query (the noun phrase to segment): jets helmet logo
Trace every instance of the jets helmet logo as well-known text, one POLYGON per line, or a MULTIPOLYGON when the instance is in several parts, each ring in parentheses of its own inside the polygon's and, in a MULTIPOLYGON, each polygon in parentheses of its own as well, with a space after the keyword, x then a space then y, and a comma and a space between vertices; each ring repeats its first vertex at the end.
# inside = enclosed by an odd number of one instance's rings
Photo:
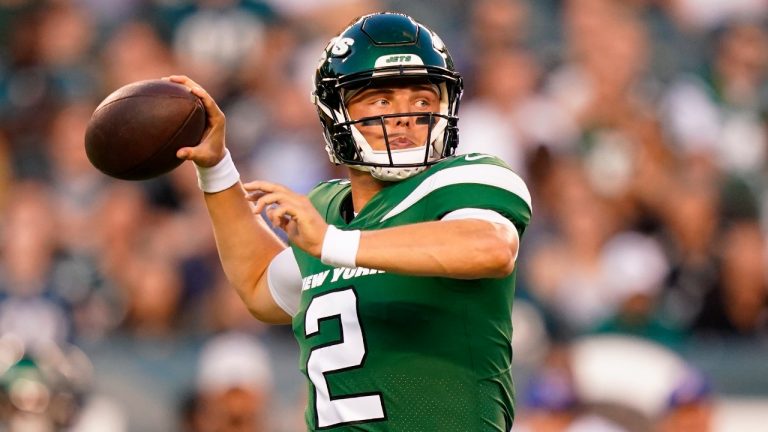
POLYGON ((332 42, 332 47, 331 51, 332 55, 337 56, 342 56, 348 53, 351 45, 353 45, 355 41, 351 38, 345 37, 343 38, 335 38, 332 42))

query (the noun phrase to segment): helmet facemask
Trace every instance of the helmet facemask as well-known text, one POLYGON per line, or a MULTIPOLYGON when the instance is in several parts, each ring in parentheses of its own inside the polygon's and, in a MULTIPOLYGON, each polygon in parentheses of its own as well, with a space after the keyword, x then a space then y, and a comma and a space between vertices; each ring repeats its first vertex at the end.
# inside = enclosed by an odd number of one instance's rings
POLYGON ((451 115, 448 87, 444 81, 435 85, 440 99, 438 112, 409 112, 370 116, 352 120, 345 101, 363 88, 341 91, 341 102, 335 110, 318 102, 319 109, 327 116, 335 119, 330 138, 326 136, 326 148, 333 162, 346 164, 354 169, 370 172, 373 177, 386 181, 397 181, 413 176, 455 152, 455 145, 446 146, 446 142, 455 144, 455 139, 449 138, 456 135, 456 117, 451 115), (412 128, 424 127, 423 141, 401 149, 389 136, 388 125, 401 122, 413 122, 412 128), (383 137, 384 148, 376 149, 365 137, 362 131, 371 128, 380 128, 380 132, 383 137))

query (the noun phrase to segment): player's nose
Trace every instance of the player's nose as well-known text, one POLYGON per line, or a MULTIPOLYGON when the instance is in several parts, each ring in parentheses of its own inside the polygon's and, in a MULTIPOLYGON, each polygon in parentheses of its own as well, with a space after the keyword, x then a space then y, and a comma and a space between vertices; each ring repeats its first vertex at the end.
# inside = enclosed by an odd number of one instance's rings
POLYGON ((394 120, 394 125, 396 126, 409 127, 412 123, 412 118, 408 116, 405 116, 401 117, 396 117, 392 120, 394 120))

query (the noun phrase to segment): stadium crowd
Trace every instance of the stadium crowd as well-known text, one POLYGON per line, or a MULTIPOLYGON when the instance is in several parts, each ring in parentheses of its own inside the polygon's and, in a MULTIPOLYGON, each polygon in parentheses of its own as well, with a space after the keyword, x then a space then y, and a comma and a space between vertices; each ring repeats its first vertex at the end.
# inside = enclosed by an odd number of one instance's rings
POLYGON ((714 400, 735 394, 768 398, 768 377, 764 366, 768 343, 768 3, 758 0, 446 0, 437 8, 430 2, 395 0, 0 0, 0 431, 52 431, 75 421, 72 431, 302 431, 304 394, 289 328, 267 328, 251 318, 223 277, 206 213, 190 163, 149 182, 125 182, 110 179, 90 166, 83 148, 84 129, 97 103, 116 88, 134 81, 184 72, 212 92, 228 117, 228 145, 244 179, 267 178, 301 191, 343 173, 328 163, 317 116, 309 100, 313 70, 328 39, 354 17, 370 11, 395 10, 411 14, 441 33, 467 83, 460 111, 460 153, 487 152, 500 156, 526 180, 533 195, 534 215, 519 257, 514 340, 519 431, 716 431, 714 400), (600 378, 609 379, 629 400, 609 388, 599 388, 600 378), (600 357, 613 359, 595 372, 600 357))

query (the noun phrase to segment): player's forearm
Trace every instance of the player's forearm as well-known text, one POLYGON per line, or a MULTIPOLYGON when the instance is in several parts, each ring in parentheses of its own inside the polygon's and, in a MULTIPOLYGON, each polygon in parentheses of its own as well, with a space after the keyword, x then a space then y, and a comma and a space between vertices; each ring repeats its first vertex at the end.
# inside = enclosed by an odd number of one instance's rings
POLYGON ((213 194, 205 194, 205 200, 213 226, 217 248, 224 271, 228 279, 251 311, 256 314, 259 309, 263 309, 263 296, 256 289, 267 285, 258 283, 265 275, 270 262, 285 246, 280 240, 267 226, 261 217, 253 215, 248 202, 244 198, 244 194, 239 183, 229 189, 213 194))
POLYGON ((518 238, 505 227, 490 222, 477 220, 457 220, 428 222, 386 229, 362 232, 361 238, 356 260, 358 266, 372 268, 404 274, 423 276, 437 276, 466 279, 505 277, 512 272, 517 252, 518 238))

